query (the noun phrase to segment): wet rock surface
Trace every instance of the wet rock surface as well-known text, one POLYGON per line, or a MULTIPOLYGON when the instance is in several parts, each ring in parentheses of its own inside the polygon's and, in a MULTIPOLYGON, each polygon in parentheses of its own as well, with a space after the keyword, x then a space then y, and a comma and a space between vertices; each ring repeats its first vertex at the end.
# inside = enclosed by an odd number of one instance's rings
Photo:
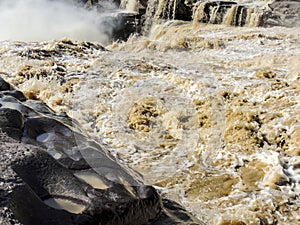
MULTIPOLYGON (((300 1, 254 1, 252 2, 239 0, 235 1, 207 1, 195 0, 167 1, 161 0, 151 1, 145 0, 141 1, 131 0, 115 0, 111 1, 103 0, 73 0, 73 3, 88 10, 95 10, 101 17, 98 22, 102 29, 103 34, 109 36, 112 41, 125 41, 133 34, 149 34, 151 25, 155 24, 159 24, 163 21, 172 20, 193 21, 197 23, 212 24, 224 24, 230 26, 239 26, 256 27, 261 26, 265 27, 280 26, 290 27, 299 26, 300 16, 299 10, 300 8, 300 1)), ((42 51, 37 52, 31 51, 24 52, 23 56, 27 55, 30 58, 47 58, 55 54, 59 54, 59 51, 55 51, 50 54, 42 51)))
MULTIPOLYGON (((85 42, 72 44, 65 41, 38 43, 18 43, 4 42, 1 46, 1 72, 10 83, 18 86, 28 98, 40 99, 57 111, 65 111, 81 122, 88 133, 102 137, 104 142, 138 171, 145 175, 147 182, 161 187, 170 198, 179 202, 190 210, 200 219, 212 225, 223 224, 299 224, 299 156, 300 152, 299 99, 299 28, 269 27, 233 27, 228 16, 227 24, 217 25, 195 22, 171 21, 155 26, 150 37, 133 37, 126 43, 116 43, 107 47, 110 51, 98 51, 95 47, 86 48, 85 42), (174 114, 168 104, 173 105, 177 113, 186 107, 193 109, 190 113, 174 114), (158 106, 161 101, 164 111, 160 113, 153 110, 152 102, 158 106), (180 136, 182 128, 191 130, 194 136, 180 136), (144 101, 144 93, 148 93, 159 101, 144 101), (191 115, 196 109, 196 114, 188 122, 185 115, 191 115), (163 131, 161 137, 150 134, 161 134, 155 130, 163 131), (184 95, 184 101, 178 101, 180 95, 184 95), (188 103, 182 106, 182 102, 188 103)), ((74 160, 63 156, 60 160, 72 170, 80 170, 75 176, 83 180, 88 176, 97 176, 96 171, 91 171, 85 160, 74 160)), ((23 101, 23 112, 28 107, 62 121, 66 125, 71 123, 62 115, 56 115, 37 101, 23 101)), ((53 139, 52 129, 50 133, 32 129, 32 136, 26 140, 45 145, 44 140, 53 139)), ((44 124, 39 115, 28 109, 31 119, 29 129, 35 124, 44 124)), ((100 189, 107 188, 110 184, 100 179, 94 179, 92 184, 100 189)), ((66 145, 73 145, 71 140, 57 133, 56 138, 66 138, 66 145)), ((69 202, 67 199, 46 199, 47 203, 57 201, 69 202)), ((7 101, 0 103, 11 104, 13 98, 5 94, 7 101)), ((64 130, 59 123, 55 123, 58 130, 64 130)), ((73 129, 81 130, 74 122, 73 129)), ((76 159, 77 154, 69 154, 76 159)), ((232 5, 231 9, 238 5, 232 5)))
POLYGON ((299 11, 300 3, 297 1, 276 1, 269 4, 260 2, 259 1, 249 4, 240 3, 239 1, 234 2, 226 1, 199 1, 194 4, 193 19, 201 23, 222 24, 236 26, 248 26, 252 27, 261 26, 265 27, 276 26, 287 26, 285 27, 299 26, 299 22, 300 15, 299 11))
POLYGON ((4 90, 0 99, 0 115, 1 121, 0 126, 3 133, 0 134, 1 163, 0 192, 0 224, 48 225, 105 224, 123 225, 128 224, 153 224, 157 225, 170 224, 202 224, 194 218, 184 209, 175 202, 162 198, 152 186, 144 185, 140 174, 123 165, 106 150, 104 146, 94 141, 82 132, 79 125, 70 118, 63 114, 57 115, 41 102, 32 100, 19 100, 10 95, 6 95, 4 90))
POLYGON ((289 27, 298 26, 300 25, 300 2, 296 0, 292 1, 280 1, 278 0, 268 5, 272 10, 270 14, 266 16, 266 18, 265 25, 272 26, 285 26, 289 27))
MULTIPOLYGON (((251 3, 240 1, 161 1, 149 1, 142 1, 137 4, 137 9, 135 13, 125 11, 117 14, 119 15, 113 19, 118 26, 113 32, 113 40, 126 40, 133 33, 147 32, 151 24, 160 23, 160 21, 171 20, 176 20, 193 21, 201 23, 216 24, 224 24, 230 26, 243 26, 254 27, 261 26, 265 27, 278 26, 283 26, 288 27, 299 26, 300 16, 300 1, 275 1, 271 2, 255 1, 251 3)), ((102 8, 103 1, 93 1, 85 3, 93 7, 102 8)), ((117 7, 124 8, 123 4, 116 3, 117 7)))

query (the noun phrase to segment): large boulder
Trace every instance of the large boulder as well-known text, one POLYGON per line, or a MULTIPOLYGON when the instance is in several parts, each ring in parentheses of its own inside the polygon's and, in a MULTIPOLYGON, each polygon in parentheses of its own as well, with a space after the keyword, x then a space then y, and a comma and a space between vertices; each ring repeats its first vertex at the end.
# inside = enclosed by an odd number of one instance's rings
POLYGON ((132 225, 153 224, 157 225, 182 224, 201 224, 179 205, 172 201, 162 198, 152 186, 144 185, 141 175, 121 163, 111 155, 109 151, 82 132, 80 125, 65 114, 56 114, 42 102, 29 100, 20 101, 14 97, 1 94, 0 99, 0 128, 5 133, 0 133, 0 167, 1 171, 0 178, 0 223, 6 225, 16 224, 33 225, 90 225, 99 224, 132 225), (15 129, 19 132, 17 136, 10 132, 15 129))
POLYGON ((289 27, 300 26, 300 1, 295 0, 293 1, 285 1, 277 0, 270 4, 269 5, 271 11, 264 16, 264 26, 284 26, 289 27))
POLYGON ((0 77, 0 91, 5 91, 10 90, 10 84, 4 80, 4 79, 0 77))

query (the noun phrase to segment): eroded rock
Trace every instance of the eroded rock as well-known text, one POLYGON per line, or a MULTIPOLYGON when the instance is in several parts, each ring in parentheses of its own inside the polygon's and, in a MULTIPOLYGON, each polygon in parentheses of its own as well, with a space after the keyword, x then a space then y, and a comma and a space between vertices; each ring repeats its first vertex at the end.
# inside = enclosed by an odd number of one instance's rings
POLYGON ((284 26, 289 27, 300 26, 300 2, 296 0, 292 1, 284 1, 278 0, 268 5, 271 8, 271 12, 265 15, 264 24, 266 26, 284 26))
POLYGON ((0 208, 0 221, 4 224, 47 225, 112 224, 117 225, 162 224, 202 224, 176 203, 162 198, 152 186, 144 185, 141 175, 123 165, 106 150, 104 146, 92 140, 81 131, 80 126, 65 114, 56 114, 49 108, 39 101, 26 100, 22 102, 11 96, 2 95, 1 99, 0 115, 1 119, 0 128, 7 134, 0 134, 0 146, 1 150, 0 159, 5 163, 1 165, 0 190, 1 203, 0 208), (14 129, 18 130, 18 139, 11 133, 14 129), (17 140, 11 139, 7 136, 11 136, 17 140))

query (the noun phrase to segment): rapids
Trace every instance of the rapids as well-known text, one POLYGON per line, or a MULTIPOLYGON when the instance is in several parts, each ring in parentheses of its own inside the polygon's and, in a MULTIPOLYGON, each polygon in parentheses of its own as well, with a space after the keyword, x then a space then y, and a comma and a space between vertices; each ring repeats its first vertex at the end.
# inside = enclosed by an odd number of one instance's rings
MULTIPOLYGON (((147 183, 153 185, 170 198, 179 202, 201 220, 210 225, 227 224, 231 221, 252 225, 267 224, 300 224, 300 95, 300 27, 288 28, 234 27, 223 24, 219 25, 203 24, 192 21, 171 20, 158 24, 153 24, 148 36, 133 35, 125 42, 115 42, 106 46, 107 52, 96 42, 87 42, 64 39, 40 42, 0 41, 0 75, 14 84, 30 98, 42 100, 57 112, 65 112, 83 125, 87 133, 101 142, 116 156, 120 158, 127 164, 143 174, 147 183)), ((135 5, 130 0, 130 9, 134 11, 135 5)))

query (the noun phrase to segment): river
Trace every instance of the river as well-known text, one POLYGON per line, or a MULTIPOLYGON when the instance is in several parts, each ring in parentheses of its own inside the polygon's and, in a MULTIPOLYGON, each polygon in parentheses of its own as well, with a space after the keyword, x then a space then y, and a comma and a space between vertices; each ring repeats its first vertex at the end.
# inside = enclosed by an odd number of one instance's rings
POLYGON ((87 133, 99 141, 124 162, 143 174, 146 182, 158 188, 164 195, 179 202, 197 217, 209 225, 224 224, 228 221, 240 221, 250 225, 269 224, 300 224, 300 95, 300 28, 273 27, 269 28, 248 26, 244 27, 234 27, 227 24, 204 24, 193 21, 170 20, 159 24, 153 24, 148 36, 133 35, 125 42, 106 43, 104 52, 100 42, 89 42, 71 37, 55 40, 33 41, 0 41, 0 74, 24 92, 28 98, 42 100, 57 112, 65 112, 83 125, 87 133))

